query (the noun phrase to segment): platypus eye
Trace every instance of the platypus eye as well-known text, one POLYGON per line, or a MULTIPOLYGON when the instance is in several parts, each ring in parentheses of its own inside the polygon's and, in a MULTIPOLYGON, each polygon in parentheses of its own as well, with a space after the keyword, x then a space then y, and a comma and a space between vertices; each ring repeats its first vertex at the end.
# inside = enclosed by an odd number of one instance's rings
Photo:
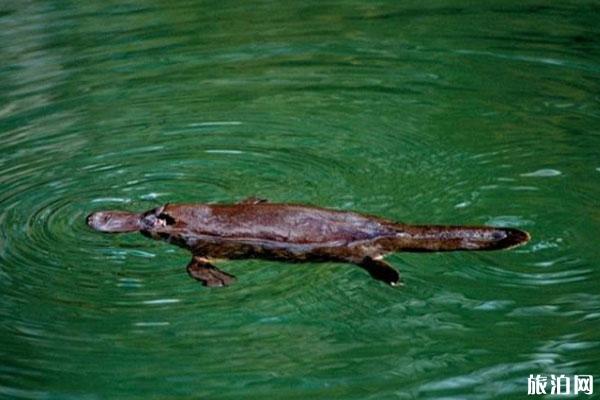
POLYGON ((158 217, 159 219, 164 220, 166 225, 174 225, 176 221, 175 220, 174 218, 169 215, 165 213, 162 213, 158 215, 158 217))

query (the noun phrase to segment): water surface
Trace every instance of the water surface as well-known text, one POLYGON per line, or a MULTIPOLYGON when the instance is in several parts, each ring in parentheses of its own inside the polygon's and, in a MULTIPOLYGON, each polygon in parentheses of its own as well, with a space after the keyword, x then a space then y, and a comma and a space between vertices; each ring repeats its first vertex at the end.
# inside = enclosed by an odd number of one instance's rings
POLYGON ((332 399, 481 399, 525 397, 528 374, 600 374, 600 307, 598 258, 600 177, 599 137, 600 9, 595 2, 338 1, 334 2, 73 2, 37 1, 0 4, 0 341, 0 397, 26 399, 246 398, 332 399), (395 290, 372 280, 360 269, 336 263, 295 265, 254 260, 223 263, 222 267, 239 278, 234 287, 210 291, 188 278, 184 270, 190 255, 179 249, 135 235, 99 235, 84 226, 85 215, 101 208, 144 210, 166 202, 233 202, 249 196, 359 211, 411 223, 486 224, 517 227, 533 234, 529 245, 503 253, 394 254, 388 260, 401 270, 407 287, 395 290))

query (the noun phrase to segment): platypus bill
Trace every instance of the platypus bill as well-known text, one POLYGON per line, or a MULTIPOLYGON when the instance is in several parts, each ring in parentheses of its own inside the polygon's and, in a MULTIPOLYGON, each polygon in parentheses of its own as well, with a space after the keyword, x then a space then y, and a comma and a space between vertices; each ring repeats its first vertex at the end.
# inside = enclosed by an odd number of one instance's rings
POLYGON ((146 236, 175 244, 192 252, 192 259, 186 268, 190 276, 208 286, 227 286, 235 280, 234 276, 220 270, 213 264, 215 259, 233 259, 256 258, 297 262, 306 261, 333 261, 351 263, 362 267, 374 278, 392 285, 401 284, 399 273, 382 259, 387 254, 398 251, 423 252, 465 250, 495 250, 513 247, 527 242, 530 237, 526 232, 511 228, 428 225, 407 225, 376 217, 309 206, 288 204, 274 204, 260 199, 250 198, 236 204, 221 205, 215 204, 168 204, 140 214, 118 211, 99 211, 87 216, 87 224, 93 229, 104 232, 140 232, 146 236))

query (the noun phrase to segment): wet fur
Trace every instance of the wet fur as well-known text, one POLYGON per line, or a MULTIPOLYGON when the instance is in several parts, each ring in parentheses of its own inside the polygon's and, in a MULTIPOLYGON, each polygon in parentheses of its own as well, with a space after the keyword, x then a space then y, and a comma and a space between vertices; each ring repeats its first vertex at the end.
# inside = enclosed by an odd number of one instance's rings
POLYGON ((94 229, 119 233, 119 221, 123 226, 123 231, 139 230, 143 234, 151 238, 166 241, 192 251, 193 257, 188 267, 188 274, 208 286, 226 286, 234 281, 235 277, 219 270, 212 264, 211 260, 256 258, 296 262, 315 261, 329 261, 348 262, 361 266, 373 277, 393 285, 401 283, 397 272, 381 258, 388 254, 397 251, 495 250, 515 246, 527 241, 530 237, 525 232, 510 228, 443 226, 428 225, 424 226, 405 225, 377 217, 299 205, 271 204, 259 199, 251 198, 241 203, 229 205, 181 204, 168 204, 141 214, 132 214, 108 211, 91 214, 88 218, 88 224, 94 229))

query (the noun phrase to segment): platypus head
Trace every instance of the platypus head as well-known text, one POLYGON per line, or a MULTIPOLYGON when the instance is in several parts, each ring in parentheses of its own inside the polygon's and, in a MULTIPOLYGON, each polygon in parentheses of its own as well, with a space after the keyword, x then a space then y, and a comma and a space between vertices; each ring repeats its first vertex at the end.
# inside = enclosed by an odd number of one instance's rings
POLYGON ((149 232, 161 230, 169 225, 173 224, 173 218, 163 212, 165 205, 143 213, 133 213, 121 211, 101 211, 90 214, 87 218, 87 224, 93 229, 103 232, 116 233, 141 231, 149 232))

